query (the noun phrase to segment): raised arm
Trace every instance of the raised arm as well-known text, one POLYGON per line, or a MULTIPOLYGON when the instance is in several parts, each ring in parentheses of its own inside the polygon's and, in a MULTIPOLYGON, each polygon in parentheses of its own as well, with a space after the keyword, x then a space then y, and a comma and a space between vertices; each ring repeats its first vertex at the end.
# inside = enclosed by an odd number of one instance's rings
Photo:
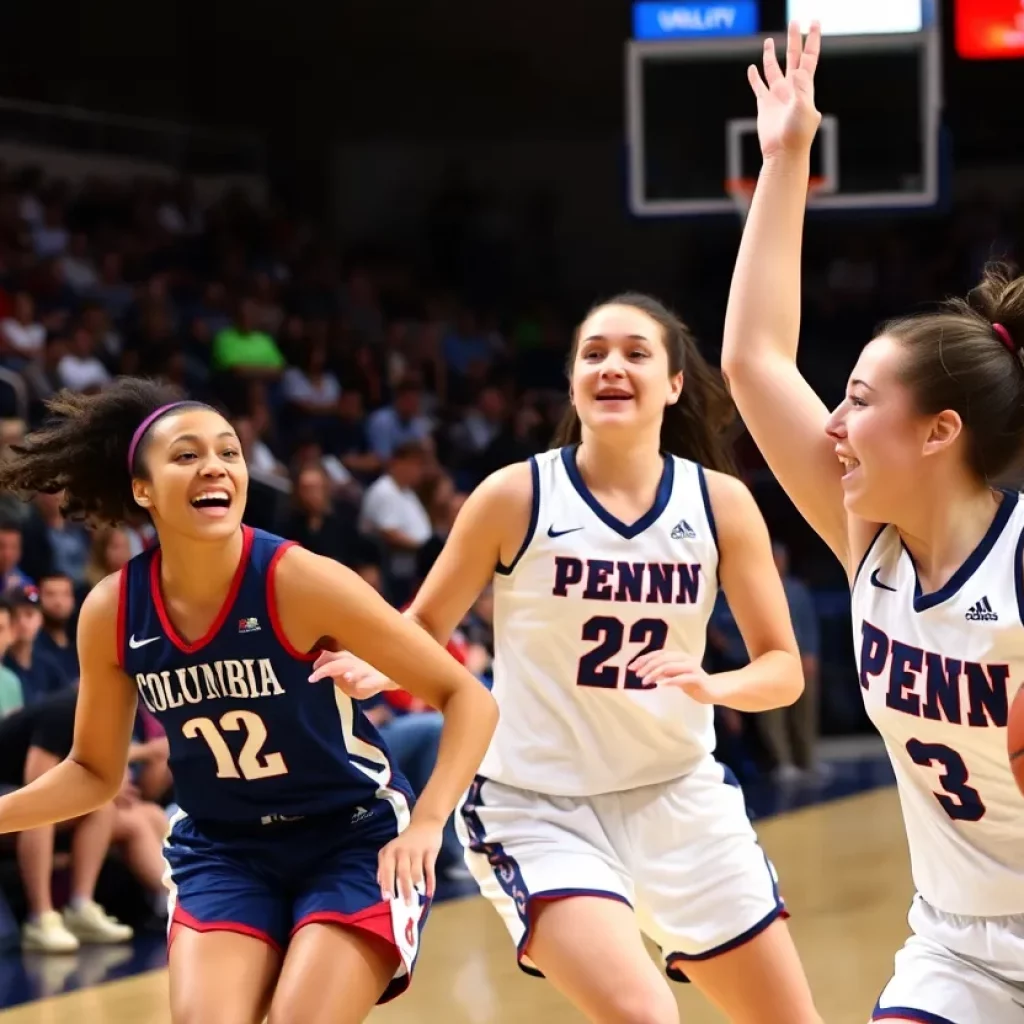
POLYGON ((848 526, 840 480, 843 472, 824 428, 830 413, 798 370, 796 360, 800 326, 802 237, 810 168, 810 148, 821 118, 814 104, 814 77, 821 45, 820 29, 815 23, 803 45, 795 23, 789 29, 785 73, 780 68, 771 38, 764 42, 764 80, 753 65, 747 73, 757 99, 759 136, 764 161, 741 241, 728 304, 723 341, 722 368, 738 410, 770 468, 800 512, 846 566, 850 566, 848 526))
POLYGON ((89 813, 111 800, 120 789, 126 768, 137 704, 137 685, 119 668, 117 650, 118 576, 105 579, 88 595, 82 607, 78 630, 78 648, 81 670, 72 750, 68 757, 24 787, 0 799, 0 832, 15 832, 64 821, 89 813))

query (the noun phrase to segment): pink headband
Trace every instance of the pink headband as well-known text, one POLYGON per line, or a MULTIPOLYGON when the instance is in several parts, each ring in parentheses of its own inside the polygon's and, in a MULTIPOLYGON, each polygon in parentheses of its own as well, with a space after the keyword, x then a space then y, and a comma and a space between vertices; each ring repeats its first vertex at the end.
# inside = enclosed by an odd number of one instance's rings
POLYGON ((134 460, 137 448, 146 432, 155 421, 166 413, 181 406, 198 404, 190 401, 178 401, 160 407, 146 417, 135 431, 129 447, 127 461, 130 475, 134 472, 134 460))
POLYGON ((1001 340, 1011 353, 1017 353, 1017 348, 1009 332, 1006 327, 999 323, 993 323, 992 327, 999 336, 1001 340))

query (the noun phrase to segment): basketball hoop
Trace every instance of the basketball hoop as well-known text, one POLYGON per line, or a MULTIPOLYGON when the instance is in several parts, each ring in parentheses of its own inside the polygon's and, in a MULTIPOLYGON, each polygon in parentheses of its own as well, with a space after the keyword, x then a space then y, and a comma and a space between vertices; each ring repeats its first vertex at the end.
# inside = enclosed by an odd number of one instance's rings
MULTIPOLYGON (((752 201, 757 182, 756 178, 741 177, 729 179, 725 182, 725 191, 733 200, 740 214, 741 222, 745 223, 752 201)), ((808 199, 821 192, 826 184, 826 178, 818 176, 810 176, 808 186, 808 199)))

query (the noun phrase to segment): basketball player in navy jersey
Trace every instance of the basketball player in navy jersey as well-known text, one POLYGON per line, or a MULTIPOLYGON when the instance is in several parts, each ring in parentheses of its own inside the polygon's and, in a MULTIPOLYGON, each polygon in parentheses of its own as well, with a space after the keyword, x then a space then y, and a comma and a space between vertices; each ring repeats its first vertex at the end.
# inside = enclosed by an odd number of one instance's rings
POLYGON ((110 801, 122 783, 138 699, 166 728, 180 814, 173 823, 167 847, 173 903, 169 958, 172 1020, 221 1024, 355 1022, 406 986, 416 957, 444 824, 474 776, 497 720, 494 702, 486 689, 420 629, 396 612, 350 570, 271 535, 242 526, 248 477, 238 438, 221 414, 150 381, 123 378, 98 395, 60 394, 49 406, 54 417, 0 466, 0 487, 27 494, 66 491, 65 512, 117 523, 141 506, 151 516, 160 543, 96 586, 83 605, 79 630, 81 678, 73 751, 66 760, 25 788, 0 800, 0 833, 71 819, 110 801), (375 730, 354 702, 334 686, 309 681, 316 652, 337 645, 363 656, 446 715, 436 770, 416 806, 375 730))
POLYGON ((878 999, 871 1019, 936 1024, 1019 1024, 1024 1018, 1024 807, 1006 751, 1008 709, 1024 676, 1024 504, 1018 493, 995 485, 1024 455, 1024 278, 993 267, 964 300, 950 300, 937 310, 889 322, 861 351, 840 405, 830 413, 796 366, 800 315, 801 240, 813 138, 820 120, 812 88, 822 39, 816 25, 803 45, 796 25, 790 27, 785 72, 767 41, 762 74, 750 67, 764 162, 743 234, 726 319, 722 362, 738 407, 770 467, 798 509, 840 560, 852 585, 851 610, 862 697, 893 763, 917 892, 908 917, 913 933, 895 957, 895 973, 878 999))

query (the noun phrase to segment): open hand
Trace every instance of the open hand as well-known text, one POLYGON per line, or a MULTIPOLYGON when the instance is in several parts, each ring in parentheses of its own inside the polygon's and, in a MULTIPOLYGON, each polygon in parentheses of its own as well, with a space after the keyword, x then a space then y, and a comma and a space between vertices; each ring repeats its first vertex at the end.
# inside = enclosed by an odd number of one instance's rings
POLYGON ((313 683, 330 678, 336 687, 352 699, 361 700, 367 699, 385 690, 398 688, 393 682, 372 666, 348 652, 338 652, 322 651, 314 663, 313 671, 309 677, 309 682, 313 683))
POLYGON ((377 879, 384 900, 389 901, 396 896, 401 896, 407 903, 412 904, 415 889, 423 890, 428 899, 432 899, 435 888, 435 862, 442 843, 442 826, 430 823, 411 821, 404 831, 382 849, 379 854, 377 879))
POLYGON ((712 677, 705 672, 697 660, 685 652, 668 650, 658 650, 640 656, 631 663, 630 668, 646 687, 676 687, 698 702, 704 704, 716 704, 716 689, 712 677))
POLYGON ((765 39, 763 59, 763 79, 755 64, 748 67, 748 79, 757 99, 758 111, 757 125, 762 154, 765 159, 782 152, 802 152, 809 149, 822 118, 814 103, 814 76, 821 50, 821 29, 817 22, 813 22, 806 40, 802 42, 798 24, 791 21, 788 31, 785 74, 780 67, 772 38, 765 39))

